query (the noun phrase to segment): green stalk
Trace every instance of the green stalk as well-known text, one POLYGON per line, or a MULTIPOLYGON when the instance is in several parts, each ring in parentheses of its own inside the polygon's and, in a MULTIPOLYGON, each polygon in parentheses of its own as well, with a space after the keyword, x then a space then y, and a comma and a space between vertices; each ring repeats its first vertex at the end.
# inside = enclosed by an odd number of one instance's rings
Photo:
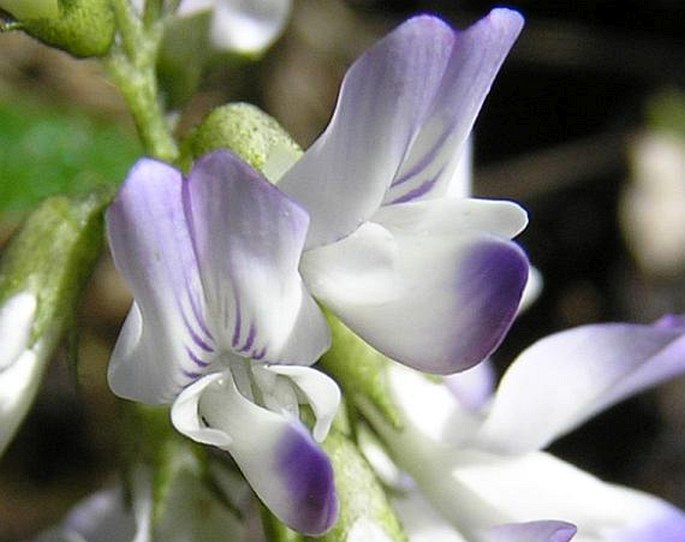
POLYGON ((134 13, 128 0, 112 0, 112 7, 114 12, 120 39, 114 43, 106 60, 106 65, 112 79, 117 86, 128 105, 147 153, 151 156, 173 163, 178 157, 178 148, 170 127, 167 121, 159 98, 156 71, 156 62, 163 35, 164 19, 157 20, 146 26, 134 13))

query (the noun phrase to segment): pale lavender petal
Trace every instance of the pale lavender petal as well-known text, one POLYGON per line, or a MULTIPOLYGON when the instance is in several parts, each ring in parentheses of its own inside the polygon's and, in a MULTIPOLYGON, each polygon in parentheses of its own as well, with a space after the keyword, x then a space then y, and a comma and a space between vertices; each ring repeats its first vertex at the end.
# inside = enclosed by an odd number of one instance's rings
POLYGON ((303 285, 297 268, 308 226, 308 214, 235 155, 223 150, 206 155, 197 162, 191 172, 184 197, 202 282, 206 294, 210 326, 221 348, 253 359, 271 363, 312 364, 328 348, 331 334, 320 310, 303 285))
POLYGON ((569 431, 600 411, 633 394, 683 373, 685 369, 685 326, 677 321, 671 324, 661 322, 654 325, 620 324, 601 324, 584 326, 552 335, 539 341, 521 353, 504 375, 487 418, 476 440, 481 446, 510 453, 519 453, 544 447, 557 437, 569 431))
POLYGON ((470 411, 477 412, 490 400, 495 389, 496 375, 494 364, 489 358, 466 370, 444 377, 444 382, 459 402, 462 407, 470 411))
MULTIPOLYGON (((80 502, 71 510, 61 525, 43 533, 34 540, 34 542, 62 542, 67 541, 102 542, 149 542, 150 538, 146 536, 143 529, 138 529, 135 512, 127 504, 121 487, 117 486, 99 491, 80 502)), ((147 515, 151 515, 151 506, 148 506, 147 515)))
POLYGON ((506 9, 496 9, 464 31, 454 32, 449 59, 430 107, 426 113, 420 132, 416 136, 407 157, 393 180, 392 185, 384 200, 386 204, 442 195, 452 181, 461 161, 465 142, 498 71, 523 26, 523 18, 516 12, 506 9))
POLYGON ((488 530, 479 537, 481 542, 568 542, 573 539, 577 531, 575 526, 567 522, 551 520, 542 520, 531 522, 500 525, 488 530))
POLYGON ((274 514, 289 527, 308 535, 320 535, 331 527, 337 518, 338 505, 331 464, 327 456, 317 445, 299 420, 288 414, 279 414, 263 408, 248 400, 238 391, 230 371, 208 375, 190 386, 180 394, 173 406, 171 414, 174 426, 182 433, 199 442, 218 446, 230 453, 257 495, 274 514))
POLYGON ((307 251, 303 257, 301 271, 313 294, 364 340, 390 358, 420 370, 441 374, 449 374, 468 368, 488 356, 499 344, 512 322, 527 278, 528 262, 520 248, 511 242, 472 230, 458 230, 449 235, 420 235, 413 232, 387 229, 380 224, 367 222, 351 235, 335 244, 307 251))
POLYGON ((363 410, 390 450, 399 467, 411 475, 430 503, 468 538, 478 540, 478 536, 496 525, 531 522, 560 518, 578 526, 578 540, 598 542, 635 541, 628 535, 648 531, 685 534, 685 514, 662 500, 647 494, 607 483, 545 452, 535 452, 509 456, 468 447, 469 435, 474 426, 459 419, 453 432, 467 433, 460 439, 443 439, 441 447, 426 439, 429 435, 417 411, 434 412, 443 420, 441 404, 429 394, 431 385, 437 397, 442 386, 422 380, 414 371, 392 367, 389 381, 403 424, 402 431, 393 430, 372 408, 363 410))
POLYGON ((335 112, 329 125, 323 134, 279 182, 279 186, 303 205, 310 214, 312 222, 307 241, 308 248, 332 242, 348 234, 377 210, 419 131, 441 82, 449 60, 454 39, 454 31, 438 18, 423 16, 409 20, 370 49, 351 66, 344 79, 335 112))
POLYGON ((106 215, 110 247, 116 265, 131 289, 135 300, 115 347, 109 367, 109 383, 115 393, 123 397, 150 403, 171 402, 180 389, 206 370, 214 358, 215 344, 207 326, 203 293, 200 285, 197 264, 184 212, 182 195, 184 183, 181 173, 168 165, 151 159, 142 159, 134 166, 106 215))

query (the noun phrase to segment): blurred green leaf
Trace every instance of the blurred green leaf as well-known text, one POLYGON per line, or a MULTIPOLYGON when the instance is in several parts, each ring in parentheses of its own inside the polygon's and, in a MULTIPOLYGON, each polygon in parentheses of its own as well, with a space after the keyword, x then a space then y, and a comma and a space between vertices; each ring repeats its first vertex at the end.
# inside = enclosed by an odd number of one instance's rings
POLYGON ((0 103, 0 212, 22 212, 30 209, 47 196, 58 194, 77 195, 87 192, 98 186, 115 186, 121 182, 130 166, 143 151, 135 136, 116 123, 92 119, 85 114, 28 102, 13 101, 9 103, 0 103))

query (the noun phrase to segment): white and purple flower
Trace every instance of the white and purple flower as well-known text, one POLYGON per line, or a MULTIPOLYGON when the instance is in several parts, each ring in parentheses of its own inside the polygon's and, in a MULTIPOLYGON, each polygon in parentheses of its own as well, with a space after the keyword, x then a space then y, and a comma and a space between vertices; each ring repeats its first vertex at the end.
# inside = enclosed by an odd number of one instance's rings
POLYGON ((528 261, 519 247, 509 240, 526 227, 526 213, 514 203, 467 198, 471 180, 464 162, 468 157, 467 138, 495 75, 522 27, 520 14, 500 8, 464 31, 456 31, 435 17, 422 16, 409 20, 359 58, 345 76, 333 119, 323 134, 276 184, 303 206, 312 218, 299 270, 312 294, 364 340, 391 358, 424 371, 449 375, 481 361, 497 347, 514 318, 528 275, 528 261))
POLYGON ((309 220, 302 210, 238 158, 222 150, 199 161, 187 179, 169 165, 144 158, 133 169, 106 215, 111 248, 116 264, 131 287, 135 301, 114 350, 109 369, 109 384, 118 395, 147 403, 174 403, 171 420, 179 431, 200 442, 216 445, 231 453, 257 494, 282 521, 303 533, 322 533, 334 523, 337 507, 331 464, 298 418, 298 404, 308 403, 317 417, 313 435, 320 441, 325 438, 340 397, 336 384, 317 370, 298 366, 312 364, 328 346, 329 334, 322 314, 301 283, 297 267, 309 220))
MULTIPOLYGON (((434 509, 466 538, 477 542, 493 540, 492 534, 513 535, 526 526, 541 528, 566 520, 578 528, 573 542, 675 542, 685 539, 685 512, 651 495, 605 482, 541 450, 558 437, 575 428, 590 417, 630 395, 685 372, 685 321, 668 316, 653 325, 605 324, 584 326, 549 336, 523 351, 504 375, 497 390, 478 405, 462 403, 451 389, 453 381, 445 385, 427 380, 421 375, 395 364, 390 371, 390 383, 405 424, 404 432, 392 430, 376 413, 367 411, 398 465, 409 473, 434 509)), ((557 523, 560 531, 556 536, 568 541, 574 532, 557 523)), ((482 387, 487 387, 488 376, 481 370, 482 387)), ((459 382, 462 374, 446 378, 459 382)))
POLYGON ((179 431, 197 441, 228 450, 260 498, 285 524, 307 534, 321 534, 335 522, 337 505, 330 462, 299 419, 299 404, 308 403, 316 418, 312 433, 318 442, 325 438, 339 400, 338 387, 326 376, 309 368, 330 345, 330 331, 314 297, 336 313, 348 326, 385 354, 416 368, 446 375, 478 363, 498 345, 516 313, 528 275, 528 259, 511 239, 526 225, 526 213, 514 203, 468 199, 463 164, 465 143, 482 102, 522 23, 519 14, 499 9, 464 32, 456 32, 434 17, 418 17, 404 24, 359 59, 346 76, 333 120, 324 134, 280 180, 277 188, 229 151, 218 150, 199 159, 187 177, 167 164, 144 158, 132 170, 106 216, 113 260, 130 285, 135 300, 113 353, 109 371, 110 386, 120 396, 149 403, 172 403, 172 421, 179 431))

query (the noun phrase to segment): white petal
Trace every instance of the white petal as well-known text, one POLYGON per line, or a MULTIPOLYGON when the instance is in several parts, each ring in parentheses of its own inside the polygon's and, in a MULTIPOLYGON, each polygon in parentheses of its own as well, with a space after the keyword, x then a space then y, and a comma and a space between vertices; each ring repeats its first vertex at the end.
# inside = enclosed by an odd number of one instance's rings
MULTIPOLYGON (((445 192, 442 196, 452 198, 466 198, 472 195, 473 175, 473 134, 466 141, 462 147, 461 154, 451 178, 446 181, 445 192)), ((446 177, 449 172, 445 172, 446 177)))
POLYGON ((571 430, 600 411, 633 394, 685 372, 685 328, 679 321, 672 325, 660 323, 653 325, 619 324, 601 324, 584 326, 552 335, 539 341, 520 354, 503 377, 487 419, 476 439, 480 447, 516 453, 542 448, 559 436, 571 430))
POLYGON ((372 218, 373 222, 379 223, 391 230, 419 236, 443 236, 465 231, 478 231, 495 235, 510 239, 516 236, 524 230, 528 222, 527 212, 517 204, 509 201, 468 198, 445 198, 411 202, 382 207, 372 218))
POLYGON ((0 309, 0 344, 3 348, 0 352, 0 372, 9 367, 29 346, 34 317, 37 305, 36 295, 26 292, 21 292, 7 299, 0 309))
POLYGON ((113 351, 108 372, 109 383, 115 393, 126 398, 154 404, 171 402, 182 387, 206 370, 214 358, 214 343, 207 327, 204 305, 204 298, 199 279, 197 264, 183 206, 184 181, 179 171, 164 163, 149 159, 142 159, 133 167, 116 198, 106 213, 109 241, 115 264, 130 286, 135 300, 113 351))
POLYGON ((335 112, 327 129, 280 181, 279 186, 303 205, 310 214, 312 223, 307 242, 307 248, 332 242, 351 232, 378 209, 416 134, 419 130, 444 73, 454 37, 452 29, 437 18, 419 17, 406 22, 370 49, 353 64, 344 78, 335 112))
POLYGON ((330 344, 330 332, 320 310, 303 285, 297 269, 308 225, 307 213, 239 158, 226 151, 215 151, 198 160, 189 176, 187 196, 187 210, 210 318, 208 322, 223 351, 232 351, 242 356, 271 363, 313 364, 330 344))
POLYGON ((577 541, 615 542, 633 540, 680 540, 679 536, 685 535, 685 514, 665 502, 644 493, 608 484, 546 453, 536 452, 516 457, 507 457, 465 450, 441 459, 451 475, 436 469, 418 482, 430 495, 431 502, 467 532, 480 532, 502 523, 519 523, 562 518, 578 527, 577 541), (664 538, 631 538, 639 533, 647 533, 650 529, 662 534, 664 538))
POLYGON ((449 59, 421 127, 384 200, 385 204, 431 197, 441 197, 454 180, 455 171, 459 168, 464 150, 464 145, 492 83, 500 67, 523 26, 523 19, 518 13, 505 9, 495 9, 466 30, 454 32, 449 59))
POLYGON ((317 442, 323 442, 327 435, 338 408, 341 396, 339 388, 335 381, 323 373, 313 368, 294 366, 278 366, 272 365, 267 369, 277 374, 285 376, 296 385, 298 389, 304 397, 306 403, 310 405, 314 413, 316 420, 312 433, 317 442))
POLYGON ((0 354, 0 456, 11 441, 29 409, 37 392, 47 361, 46 355, 38 355, 41 351, 41 343, 31 345, 31 335, 37 303, 36 298, 33 294, 22 292, 7 299, 0 310, 0 343, 2 350, 0 354))
POLYGON ((388 357, 423 371, 448 374, 468 368, 489 355, 500 342, 514 317, 526 281, 528 265, 526 257, 515 244, 471 228, 442 232, 444 221, 428 222, 426 234, 409 219, 404 225, 395 220, 391 225, 366 223, 340 242, 304 252, 300 268, 302 275, 313 294, 364 340, 388 357))
POLYGON ((257 495, 278 518, 292 528, 307 534, 318 535, 330 528, 337 516, 337 500, 333 480, 333 470, 327 457, 318 447, 299 421, 291 416, 278 414, 262 408, 248 400, 238 391, 230 371, 219 374, 211 374, 194 383, 181 393, 171 409, 173 425, 182 433, 199 442, 221 447, 230 453, 257 495))
POLYGON ((393 501, 393 505, 396 509, 400 520, 411 542, 468 542, 456 529, 433 508, 429 505, 418 491, 396 495, 393 501))

